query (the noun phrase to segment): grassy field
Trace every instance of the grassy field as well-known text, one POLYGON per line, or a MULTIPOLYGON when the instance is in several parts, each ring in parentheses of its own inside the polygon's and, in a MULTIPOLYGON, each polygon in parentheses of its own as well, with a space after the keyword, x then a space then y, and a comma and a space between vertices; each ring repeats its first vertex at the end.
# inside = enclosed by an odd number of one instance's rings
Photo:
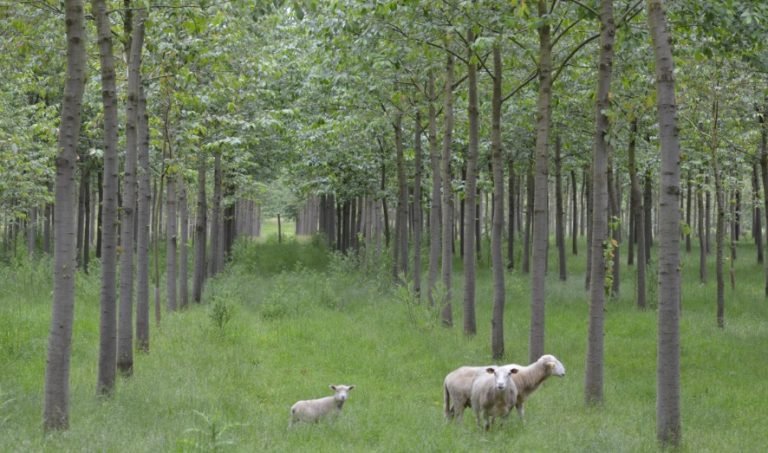
MULTIPOLYGON (((570 259, 570 280, 560 283, 554 270, 547 281, 547 352, 557 355, 568 369, 565 378, 552 378, 528 401, 525 425, 514 416, 505 425, 483 434, 468 412, 462 426, 445 424, 442 414, 442 378, 458 365, 490 363, 491 274, 485 265, 478 271, 478 335, 469 339, 461 333, 461 278, 457 272, 454 312, 458 328, 444 329, 436 320, 436 312, 424 304, 415 304, 407 290, 390 288, 381 266, 328 257, 315 242, 277 244, 268 241, 239 248, 234 265, 207 286, 206 304, 164 316, 160 328, 153 326, 150 354, 136 356, 134 377, 120 380, 114 397, 104 401, 95 397, 98 344, 98 278, 78 277, 71 378, 71 430, 45 437, 41 431, 42 395, 51 289, 48 262, 0 268, 0 452, 61 451, 150 452, 185 451, 439 452, 501 451, 632 452, 655 451, 655 310, 639 312, 632 305, 633 277, 624 269, 621 297, 606 307, 605 404, 592 408, 585 406, 583 387, 588 311, 583 282, 584 255, 570 259), (296 400, 330 395, 329 384, 356 384, 340 418, 324 423, 288 428, 289 408, 296 400)), ((737 289, 726 289, 726 329, 716 328, 714 283, 699 285, 695 252, 683 265, 682 372, 683 450, 687 452, 764 451, 768 395, 768 303, 763 295, 762 267, 755 263, 753 250, 744 245, 737 261, 737 289)), ((506 361, 526 362, 529 314, 528 275, 507 273, 506 361)), ((649 300, 655 304, 655 289, 651 279, 649 300)))

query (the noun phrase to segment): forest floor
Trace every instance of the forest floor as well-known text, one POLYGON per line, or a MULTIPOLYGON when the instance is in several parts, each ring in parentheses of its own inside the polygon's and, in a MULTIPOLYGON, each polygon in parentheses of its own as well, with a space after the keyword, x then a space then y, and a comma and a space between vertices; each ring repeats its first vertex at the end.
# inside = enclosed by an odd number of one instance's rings
MULTIPOLYGON (((547 279, 546 351, 557 356, 568 370, 564 378, 550 378, 527 402, 525 424, 513 414, 505 424, 485 433, 476 428, 474 416, 468 411, 461 426, 444 422, 441 382, 446 373, 463 364, 490 364, 491 278, 485 253, 480 260, 477 290, 478 335, 467 338, 462 332, 460 267, 454 277, 454 329, 441 328, 436 311, 425 302, 416 303, 408 289, 390 287, 386 265, 328 256, 315 242, 267 241, 238 248, 233 265, 206 286, 206 303, 163 316, 160 326, 152 325, 150 353, 136 355, 133 377, 119 379, 115 394, 107 400, 95 397, 98 353, 99 280, 96 268, 89 276, 78 275, 75 321, 72 350, 70 430, 45 436, 41 430, 42 397, 51 297, 50 261, 0 266, 0 452, 72 451, 139 452, 195 451, 430 452, 494 451, 635 452, 655 451, 656 310, 639 311, 633 306, 634 268, 623 266, 621 295, 605 305, 605 403, 594 408, 584 405, 584 372, 587 337, 588 307, 583 274, 585 255, 569 256, 569 280, 560 283, 554 270, 547 279), (288 428, 289 410, 294 401, 331 395, 328 384, 356 384, 339 419, 288 428)), ((714 270, 710 262, 709 283, 699 284, 696 251, 684 257, 681 331, 683 452, 764 452, 768 411, 768 301, 763 295, 763 271, 749 245, 742 246, 736 264, 736 289, 726 287, 726 327, 716 328, 714 270)), ((506 274, 505 362, 528 362, 529 276, 513 270, 506 274)), ((655 306, 655 278, 649 278, 649 302, 655 306)))

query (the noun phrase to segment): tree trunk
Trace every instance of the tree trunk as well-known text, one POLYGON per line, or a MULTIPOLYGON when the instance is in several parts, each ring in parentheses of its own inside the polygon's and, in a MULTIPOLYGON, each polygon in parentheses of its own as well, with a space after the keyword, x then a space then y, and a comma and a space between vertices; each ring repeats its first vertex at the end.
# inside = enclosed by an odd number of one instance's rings
POLYGON ((555 185, 556 207, 555 216, 556 246, 558 250, 559 278, 562 282, 567 280, 566 260, 565 247, 565 233, 563 199, 562 184, 562 170, 561 147, 561 140, 557 135, 555 145, 555 185))
MULTIPOLYGON (((166 207, 166 242, 166 294, 167 310, 170 312, 176 311, 178 307, 177 300, 177 246, 178 222, 176 180, 177 174, 169 174, 167 178, 166 207)), ((167 144, 169 148, 169 160, 173 159, 169 141, 167 144)))
POLYGON ((644 215, 645 244, 646 262, 650 264, 651 254, 651 250, 653 234, 652 229, 653 224, 652 221, 652 207, 653 203, 652 186, 652 180, 650 170, 647 170, 644 179, 644 193, 643 197, 644 215))
POLYGON ((404 150, 402 132, 402 113, 398 112, 395 117, 394 124, 397 172, 398 188, 398 201, 396 213, 395 226, 394 260, 393 277, 396 282, 406 282, 408 274, 408 190, 405 167, 404 150))
POLYGON ((507 268, 511 270, 515 268, 515 246, 514 248, 516 230, 515 226, 516 220, 515 185, 515 180, 516 176, 514 168, 514 161, 512 157, 510 157, 507 164, 508 166, 508 218, 507 222, 508 230, 507 255, 507 268))
POLYGON ((533 160, 529 159, 526 177, 526 205, 525 228, 523 242, 522 260, 521 267, 522 272, 527 274, 530 273, 531 245, 531 231, 533 214, 534 196, 533 160))
POLYGON ((685 241, 685 249, 687 253, 690 253, 692 249, 691 240, 691 235, 692 229, 691 225, 692 217, 692 183, 691 170, 689 169, 687 173, 686 182, 686 209, 685 214, 686 218, 685 241))
POLYGON ((504 176, 501 133, 502 77, 502 67, 501 46, 497 43, 493 48, 494 73, 493 80, 492 111, 491 151, 493 181, 493 212, 491 238, 491 255, 493 278, 493 304, 491 354, 495 361, 502 359, 504 354, 504 329, 503 325, 505 297, 504 266, 502 252, 504 217, 504 176))
POLYGON ((222 270, 223 264, 222 222, 222 174, 221 151, 215 153, 214 167, 213 203, 211 225, 211 258, 209 262, 209 275, 213 276, 217 274, 222 270))
POLYGON ((142 352, 148 352, 150 336, 149 321, 149 255, 150 233, 151 187, 151 171, 149 159, 149 140, 148 117, 146 109, 146 100, 144 91, 140 85, 138 128, 138 187, 139 193, 138 200, 137 263, 137 295, 136 326, 137 349, 142 352))
POLYGON ((201 303, 206 275, 206 268, 207 210, 206 185, 206 156, 203 154, 199 154, 197 185, 197 219, 195 229, 195 257, 194 270, 193 293, 193 300, 197 303, 201 303))
POLYGON ((620 196, 616 181, 618 178, 614 177, 613 164, 613 147, 608 143, 608 191, 609 213, 609 229, 611 240, 609 245, 612 249, 611 268, 611 284, 610 293, 613 298, 618 297, 620 290, 620 255, 621 227, 620 196))
POLYGON ((178 203, 180 226, 179 263, 179 308, 184 309, 188 306, 189 297, 188 284, 188 250, 189 228, 189 215, 186 184, 183 177, 180 174, 178 180, 178 203))
POLYGON ((440 170, 440 152, 437 141, 437 116, 434 100, 436 99, 434 74, 430 71, 428 82, 429 109, 428 114, 428 136, 430 159, 430 164, 432 176, 432 183, 429 225, 430 234, 429 283, 428 295, 430 306, 438 304, 434 297, 434 292, 437 284, 440 262, 442 240, 441 231, 442 226, 441 219, 442 214, 441 205, 441 192, 442 180, 440 170))
POLYGON ((454 116, 453 107, 453 93, 454 63, 452 55, 448 53, 446 64, 446 72, 444 94, 444 135, 441 168, 441 176, 443 185, 442 222, 442 252, 441 263, 444 298, 442 305, 441 316, 442 324, 449 327, 453 325, 452 300, 452 288, 453 230, 454 214, 451 166, 451 152, 454 116))
MULTIPOLYGON (((760 122, 760 132, 761 136, 760 145, 760 163, 762 175, 763 191, 764 212, 766 223, 766 244, 768 247, 768 121, 766 121, 765 115, 768 114, 768 105, 767 107, 761 114, 757 115, 760 122)), ((765 280, 764 294, 768 298, 768 260, 764 260, 765 280)))
POLYGON ((126 148, 124 170, 124 189, 121 223, 120 288, 117 354, 117 367, 123 376, 131 376, 133 369, 133 315, 135 230, 137 190, 138 116, 141 58, 144 34, 143 22, 138 15, 135 23, 130 24, 132 31, 129 58, 126 112, 126 148))
MULTIPOLYGON (((636 305, 638 309, 645 310, 646 306, 646 269, 645 246, 645 230, 644 211, 641 200, 642 196, 636 164, 636 143, 637 127, 638 121, 636 117, 633 117, 630 126, 630 135, 628 151, 630 180, 631 188, 631 197, 632 215, 634 218, 634 232, 633 236, 636 238, 637 256, 636 281, 636 305)), ((634 248, 635 244, 630 239, 628 247, 631 252, 634 248)))
POLYGON ((538 13, 542 23, 538 26, 539 42, 539 90, 537 104, 536 129, 534 194, 532 232, 531 312, 529 343, 529 362, 535 362, 545 351, 544 345, 545 335, 545 281, 549 230, 548 225, 548 153, 551 105, 552 77, 552 61, 549 23, 545 18, 549 16, 546 0, 538 0, 538 13))
POLYGON ((704 284, 707 282, 707 258, 706 243, 704 227, 704 198, 703 194, 704 190, 699 183, 697 190, 697 211, 699 243, 700 248, 699 253, 699 272, 700 282, 704 284))
POLYGON ((414 207, 413 218, 414 229, 413 234, 414 260, 413 277, 413 289, 417 300, 420 300, 421 290, 421 248, 423 215, 421 189, 421 185, 423 169, 422 155, 421 136, 422 130, 420 113, 417 109, 415 116, 415 134, 414 139, 415 161, 414 184, 413 203, 414 207))
POLYGON ((718 328, 724 328, 724 276, 723 271, 725 228, 725 197, 720 167, 717 154, 719 144, 718 139, 719 101, 716 97, 713 103, 713 128, 711 138, 711 159, 715 182, 716 216, 716 259, 715 266, 716 270, 717 292, 717 313, 716 315, 718 328))
POLYGON ((586 217, 583 223, 586 224, 587 252, 587 256, 585 278, 585 288, 588 292, 591 286, 592 270, 592 236, 593 203, 593 183, 591 174, 592 168, 590 165, 589 171, 584 171, 586 204, 586 217))
POLYGON ((757 255, 757 263, 763 263, 764 258, 761 211, 759 206, 760 190, 758 174, 758 165, 756 161, 752 167, 753 172, 752 175, 753 203, 753 229, 752 233, 755 243, 757 255))
POLYGON ((612 0, 603 0, 601 4, 600 16, 601 26, 600 48, 598 70, 596 109, 596 129, 593 159, 592 187, 593 198, 592 237, 592 271, 590 293, 589 321, 585 384, 585 399, 587 404, 599 404, 603 402, 604 326, 605 284, 606 266, 604 248, 612 246, 608 242, 608 205, 610 144, 606 141, 610 126, 607 112, 610 107, 610 88, 612 75, 613 49, 615 30, 612 0))
POLYGON ((579 212, 577 204, 577 185, 576 174, 574 170, 570 170, 570 174, 572 189, 572 207, 573 205, 572 214, 572 253, 574 256, 578 255, 578 241, 579 221, 578 223, 579 212))
POLYGON ((86 57, 86 39, 83 2, 79 0, 66 0, 64 5, 67 47, 67 68, 58 139, 58 153, 55 160, 56 167, 55 190, 55 218, 54 269, 52 312, 48 340, 44 393, 43 427, 46 432, 69 429, 69 381, 71 341, 74 311, 76 262, 75 220, 77 152, 81 125, 81 106, 86 79, 87 62, 86 57))
MULTIPOLYGON (((464 301, 463 305, 464 319, 464 334, 470 336, 475 335, 477 330, 475 309, 477 257, 476 244, 476 231, 477 226, 475 217, 477 200, 477 186, 479 134, 479 117, 477 91, 477 65, 474 61, 472 49, 469 49, 467 66, 468 74, 468 110, 469 132, 466 162, 465 199, 464 238, 463 247, 464 253, 463 262, 465 280, 464 285, 464 301)), ((467 42, 472 43, 476 40, 471 26, 467 33, 467 42)))
POLYGON ((674 68, 669 31, 661 0, 648 0, 648 20, 654 48, 656 72, 657 104, 661 150, 659 217, 659 289, 658 322, 657 383, 657 439, 664 446, 678 447, 683 439, 680 418, 680 345, 679 338, 680 278, 679 222, 678 199, 680 191, 680 171, 679 167, 680 153, 674 87, 674 68))
POLYGON ((118 193, 118 155, 117 151, 118 137, 117 129, 118 125, 117 100, 111 26, 104 0, 92 0, 92 11, 96 18, 101 65, 102 97, 104 108, 104 140, 105 150, 103 158, 104 163, 103 178, 102 251, 102 275, 100 304, 101 308, 99 366, 97 389, 98 395, 110 395, 114 389, 116 370, 116 270, 118 217, 117 219, 118 193))

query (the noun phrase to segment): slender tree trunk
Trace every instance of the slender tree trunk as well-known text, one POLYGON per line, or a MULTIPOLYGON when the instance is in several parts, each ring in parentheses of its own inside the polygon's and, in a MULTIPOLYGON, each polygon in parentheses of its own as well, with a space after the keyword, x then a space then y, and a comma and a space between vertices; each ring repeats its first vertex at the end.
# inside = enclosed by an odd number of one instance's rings
POLYGON ((92 11, 96 18, 101 66, 102 96, 104 107, 104 143, 105 144, 103 178, 102 253, 101 261, 102 275, 100 304, 101 308, 99 366, 97 389, 98 395, 110 395, 114 389, 116 370, 116 272, 118 219, 117 215, 118 197, 118 155, 117 151, 118 137, 117 128, 118 124, 117 97, 112 41, 112 33, 105 0, 92 0, 92 11))
POLYGON ((701 283, 707 283, 707 257, 704 226, 704 199, 703 194, 704 190, 699 182, 697 190, 697 211, 699 242, 700 249, 699 252, 699 275, 701 283))
POLYGON ((682 433, 680 417, 680 346, 679 323, 680 295, 680 248, 678 199, 680 191, 680 171, 679 167, 680 153, 674 87, 674 69, 668 25, 661 0, 648 0, 648 20, 653 43, 656 65, 657 104, 661 147, 659 230, 659 285, 657 375, 657 439, 664 446, 680 446, 682 439, 682 433))
MULTIPOLYGON (((89 274, 90 246, 91 243, 90 238, 92 234, 91 227, 91 201, 90 197, 91 193, 90 179, 91 180, 90 170, 87 170, 85 179, 83 181, 85 186, 84 207, 84 212, 85 216, 84 223, 84 235, 82 254, 82 269, 85 274, 89 274)), ((32 245, 34 248, 34 243, 32 245)))
POLYGON ((138 203, 137 260, 137 297, 136 328, 137 346, 138 350, 145 353, 149 351, 150 332, 149 297, 149 249, 150 239, 151 181, 151 172, 149 158, 149 140, 148 117, 146 109, 146 99, 144 91, 140 85, 138 133, 138 184, 139 192, 138 203))
POLYGON ((715 182, 716 214, 716 260, 715 264, 716 270, 717 292, 717 326, 724 329, 724 277, 723 271, 725 231, 725 197, 720 167, 717 154, 719 144, 718 140, 719 100, 715 98, 712 111, 713 127, 711 138, 711 159, 715 182))
POLYGON ((611 266, 611 283, 610 294, 612 298, 618 297, 620 290, 620 255, 621 227, 620 196, 616 182, 617 178, 614 176, 613 165, 613 147, 608 143, 608 200, 609 206, 608 210, 609 214, 609 231, 611 239, 609 246, 613 249, 611 262, 606 264, 611 266))
MULTIPOLYGON (((477 226, 475 218, 477 199, 477 186, 479 135, 479 117, 477 91, 477 65, 474 61, 472 49, 468 49, 468 108, 469 134, 466 161, 465 199, 464 238, 463 246, 464 254, 464 275, 465 279, 464 288, 464 334, 470 336, 475 335, 477 330, 475 309, 477 257, 476 244, 476 231, 477 226)), ((475 39, 474 33, 471 26, 467 33, 467 43, 473 43, 475 39)))
POLYGON ((522 272, 527 274, 530 273, 531 243, 531 231, 533 214, 534 198, 534 182, 533 171, 534 167, 532 159, 529 159, 529 163, 526 175, 526 205, 525 228, 523 241, 522 262, 521 266, 522 272))
POLYGON ((188 251, 189 229, 189 215, 186 183, 180 174, 178 180, 178 204, 180 223, 179 265, 179 308, 183 309, 187 308, 189 300, 188 281, 188 251))
POLYGON ((583 223, 586 224, 587 252, 587 256, 585 278, 585 288, 588 292, 591 286, 592 272, 592 230, 593 226, 592 222, 593 216, 593 183, 591 174, 592 168, 590 166, 589 171, 584 171, 586 204, 586 217, 583 223))
POLYGON ((753 165, 752 183, 753 195, 753 230, 752 232, 756 247, 757 257, 757 263, 763 263, 764 259, 762 228, 761 210, 759 205, 760 191, 758 172, 758 165, 756 161, 753 165))
MULTIPOLYGON (((768 114, 768 104, 767 107, 758 117, 760 124, 760 132, 761 136, 760 145, 760 163, 762 176, 763 192, 764 212, 766 223, 766 239, 765 243, 768 247, 768 121, 766 121, 765 115, 768 114)), ((768 260, 764 260, 765 280, 764 294, 768 298, 768 260)))
POLYGON ((397 163, 398 197, 398 203, 396 213, 395 228, 396 232, 395 243, 393 278, 397 281, 406 282, 408 275, 408 189, 406 176, 403 139, 402 134, 402 113, 398 112, 395 117, 395 121, 393 125, 395 134, 396 159, 397 163))
POLYGON ((493 304, 491 349, 492 357, 496 360, 502 359, 504 354, 504 329, 503 325, 505 300, 504 266, 502 252, 504 217, 504 177, 501 130, 502 82, 502 60, 500 43, 493 46, 494 73, 493 80, 492 111, 491 151, 493 181, 493 211, 491 241, 491 255, 493 278, 493 304))
POLYGON ((514 248, 516 231, 515 226, 516 221, 515 184, 515 180, 516 176, 514 168, 514 161, 511 156, 508 161, 508 231, 507 254, 507 268, 511 270, 515 268, 515 246, 514 248))
POLYGON ((444 136, 442 152, 441 177, 443 185, 442 222, 442 251, 441 264, 444 299, 442 303, 441 318, 443 326, 453 326, 452 298, 453 244, 453 233, 454 213, 451 166, 451 152, 454 116, 453 107, 453 94, 452 89, 454 74, 454 63, 452 54, 447 54, 444 96, 444 136))
POLYGON ((193 293, 193 300, 197 303, 201 303, 206 275, 206 242, 207 234, 206 230, 207 224, 206 174, 207 170, 206 165, 206 155, 199 154, 197 185, 197 219, 195 229, 195 257, 194 270, 193 293))
POLYGON ((437 141, 437 115, 434 102, 436 98, 434 73, 430 71, 428 82, 429 109, 428 114, 428 140, 432 178, 432 183, 429 224, 430 236, 429 281, 428 295, 430 306, 438 304, 434 297, 434 292, 437 284, 440 262, 442 239, 441 232, 442 224, 441 195, 442 181, 440 169, 440 152, 437 141))
POLYGON ((685 231, 685 249, 687 253, 690 253, 692 249, 691 242, 691 233, 692 229, 691 225, 692 219, 692 184, 691 170, 689 169, 687 173, 686 182, 686 209, 685 213, 686 217, 686 223, 687 227, 685 231))
POLYGON ((420 112, 417 110, 415 116, 415 134, 414 138, 415 160, 414 185, 413 202, 414 206, 413 221, 414 226, 413 237, 414 256, 413 285, 414 293, 419 301, 421 294, 421 269, 422 265, 421 250, 421 246, 423 225, 423 215, 421 189, 421 185, 423 169, 421 138, 422 129, 420 112))
POLYGON ((608 241, 608 218, 609 162, 610 146, 607 140, 610 125, 607 112, 610 107, 610 88, 612 75, 613 51, 615 29, 612 0, 603 0, 601 4, 600 15, 601 29, 596 108, 596 129, 593 159, 592 187, 593 198, 592 237, 592 271, 590 291, 589 325, 585 383, 585 399, 587 404, 599 404, 603 402, 604 328, 605 282, 606 266, 604 250, 608 241))
POLYGON ((573 208, 572 213, 572 253, 574 256, 578 255, 578 238, 579 224, 578 219, 579 215, 577 203, 577 183, 576 174, 574 170, 570 170, 570 174, 572 189, 572 204, 573 208))
POLYGON ((123 376, 131 376, 133 369, 133 316, 135 231, 137 191, 138 128, 140 75, 144 30, 144 23, 138 15, 131 28, 132 32, 129 57, 128 80, 126 111, 126 148, 124 170, 124 191, 121 221, 120 288, 117 354, 117 367, 123 376))
POLYGON ((64 4, 67 47, 67 68, 58 139, 58 153, 55 160, 56 165, 54 214, 55 218, 54 270, 52 312, 48 340, 44 393, 43 427, 46 432, 69 429, 69 386, 71 341, 74 311, 76 260, 75 218, 77 153, 81 123, 81 108, 86 79, 87 61, 83 2, 79 0, 66 0, 64 4))
POLYGON ((652 207, 653 203, 652 186, 652 180, 650 170, 647 170, 644 179, 644 193, 643 198, 644 214, 645 246, 646 263, 650 263, 651 255, 651 250, 653 234, 652 229, 653 224, 652 221, 652 207))
POLYGON ((538 26, 539 42, 539 60, 538 64, 539 80, 539 90, 537 103, 534 192, 532 235, 531 310, 529 345, 529 362, 535 362, 545 351, 545 281, 549 230, 548 225, 548 158, 552 81, 552 63, 550 29, 549 23, 545 18, 549 16, 547 0, 538 0, 538 13, 542 23, 538 26))
MULTIPOLYGON (((215 152, 214 167, 213 201, 211 225, 211 258, 209 262, 209 275, 213 276, 217 274, 222 270, 223 264, 222 222, 222 171, 221 152, 215 152)), ((278 238, 281 236, 279 231, 278 238)))
MULTIPOLYGON (((642 196, 636 164, 636 143, 637 127, 638 119, 633 117, 630 127, 630 138, 628 150, 629 162, 629 169, 631 189, 631 197, 632 215, 634 218, 634 237, 636 238, 637 256, 636 281, 636 305, 638 309, 645 310, 646 306, 646 269, 645 246, 645 231, 644 210, 642 204, 642 196)), ((629 241, 629 251, 633 250, 635 246, 632 241, 629 241)))
MULTIPOLYGON (((166 217, 166 286, 167 310, 170 312, 176 311, 178 307, 177 294, 177 269, 178 257, 177 255, 178 223, 176 179, 177 174, 169 174, 167 178, 166 207, 167 212, 166 217)), ((169 140, 168 144, 169 150, 169 160, 173 158, 169 140)))
POLYGON ((557 136, 555 146, 555 185, 556 207, 555 218, 556 244, 558 251, 559 278, 562 282, 567 280, 566 260, 565 247, 565 232, 563 198, 562 187, 562 171, 561 148, 561 143, 560 136, 557 136))

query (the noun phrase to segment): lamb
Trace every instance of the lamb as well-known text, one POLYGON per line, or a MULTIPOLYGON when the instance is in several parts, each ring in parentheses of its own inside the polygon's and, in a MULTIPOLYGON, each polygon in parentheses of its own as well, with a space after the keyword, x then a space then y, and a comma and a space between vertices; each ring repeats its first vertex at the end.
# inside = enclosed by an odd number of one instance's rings
POLYGON ((565 376, 566 370, 562 363, 554 355, 543 355, 535 362, 527 366, 522 366, 514 364, 506 365, 516 367, 518 371, 512 375, 512 379, 517 389, 517 393, 515 407, 521 419, 523 419, 524 413, 524 404, 526 400, 549 376, 554 375, 560 377, 565 376))
POLYGON ((512 378, 518 371, 517 366, 508 366, 498 367, 488 367, 485 374, 476 377, 473 382, 471 390, 471 404, 476 416, 478 426, 483 427, 487 432, 497 417, 506 418, 514 405, 518 396, 516 387, 512 378))
POLYGON ((290 426, 297 422, 315 422, 324 417, 331 415, 336 415, 340 413, 346 400, 349 392, 356 387, 353 385, 330 385, 329 387, 334 391, 334 395, 312 400, 302 400, 295 403, 291 408, 291 419, 290 426))
POLYGON ((449 421, 455 418, 459 424, 462 421, 463 413, 466 408, 471 406, 471 391, 474 380, 485 372, 490 366, 463 366, 449 373, 444 380, 444 413, 447 420, 449 421))

